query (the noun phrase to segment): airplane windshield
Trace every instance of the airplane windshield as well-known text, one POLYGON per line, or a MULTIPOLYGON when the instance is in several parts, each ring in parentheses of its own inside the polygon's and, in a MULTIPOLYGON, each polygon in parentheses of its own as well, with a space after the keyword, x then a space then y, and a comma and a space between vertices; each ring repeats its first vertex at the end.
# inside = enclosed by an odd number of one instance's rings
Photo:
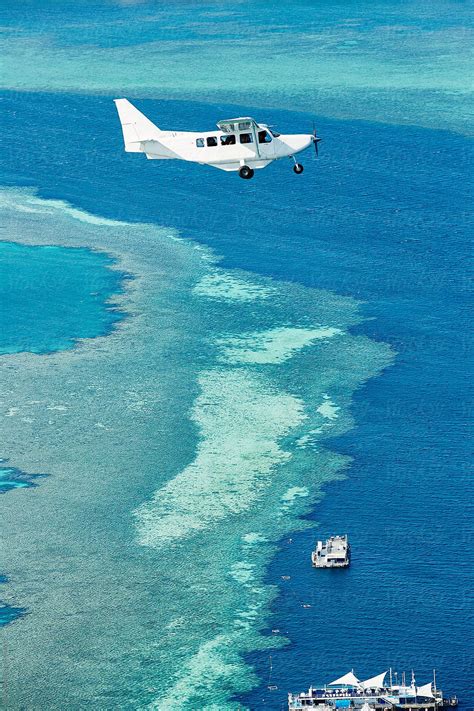
POLYGON ((272 140, 272 136, 267 130, 263 130, 258 132, 258 141, 260 144, 267 143, 271 143, 273 139, 272 140))

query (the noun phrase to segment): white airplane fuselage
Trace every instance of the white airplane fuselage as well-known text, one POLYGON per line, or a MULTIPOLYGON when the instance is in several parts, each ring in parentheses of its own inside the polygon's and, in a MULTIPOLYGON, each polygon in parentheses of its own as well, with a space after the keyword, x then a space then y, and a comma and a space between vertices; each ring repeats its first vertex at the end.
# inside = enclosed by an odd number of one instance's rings
POLYGON ((178 159, 211 165, 230 171, 239 169, 241 165, 250 165, 254 168, 263 167, 274 160, 292 156, 309 147, 313 141, 312 135, 289 135, 271 136, 267 128, 257 123, 260 132, 264 130, 272 138, 269 142, 241 144, 239 140, 240 134, 236 134, 237 143, 228 145, 222 144, 221 140, 228 138, 229 134, 219 131, 213 131, 205 133, 165 131, 161 133, 159 142, 151 141, 143 142, 143 152, 151 159, 178 159), (207 146, 207 138, 216 139, 217 145, 207 146), (203 139, 204 145, 198 148, 195 142, 199 139, 203 139))
MULTIPOLYGON (((279 134, 273 131, 265 124, 259 124, 250 117, 231 119, 220 121, 216 130, 206 132, 172 131, 161 130, 125 99, 115 100, 121 122, 126 152, 143 152, 148 159, 157 160, 177 159, 209 165, 225 171, 240 171, 241 177, 252 177, 254 169, 262 169, 275 160, 294 156, 319 140, 312 134, 279 134)), ((295 162, 295 172, 302 172, 303 168, 295 162)))

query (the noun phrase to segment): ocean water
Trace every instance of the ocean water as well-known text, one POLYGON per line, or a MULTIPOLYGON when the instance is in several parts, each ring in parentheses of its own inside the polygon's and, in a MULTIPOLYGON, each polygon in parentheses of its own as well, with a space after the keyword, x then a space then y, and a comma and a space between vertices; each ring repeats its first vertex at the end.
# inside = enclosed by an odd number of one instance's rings
MULTIPOLYGON (((0 466, 0 493, 7 493, 7 492, 17 488, 25 488, 35 486, 35 475, 30 475, 15 468, 4 466, 0 466)), ((9 416, 14 416, 14 410, 9 416)))
POLYGON ((472 93, 471 74, 472 19, 469 3, 438 0, 434 3, 413 0, 362 2, 298 0, 269 6, 262 0, 218 1, 157 3, 144 1, 62 2, 60 7, 52 0, 29 2, 27 19, 14 4, 7 3, 3 13, 4 31, 2 89, 116 93, 165 99, 175 98, 303 110, 340 118, 374 119, 390 123, 413 123, 465 131, 470 122, 472 93))
MULTIPOLYGON (((39 247, 7 242, 0 242, 0 283, 2 308, 0 312, 0 353, 13 353, 22 351, 43 353, 70 348, 79 338, 93 337, 109 330, 121 316, 108 302, 109 297, 120 290, 120 283, 124 276, 105 268, 111 261, 106 255, 79 248, 67 249, 54 246, 55 234, 49 234, 53 244, 39 247)), ((32 229, 38 227, 45 233, 58 225, 50 225, 43 212, 39 221, 30 220, 28 227, 32 229)), ((20 232, 21 224, 12 226, 4 224, 4 228, 20 232)), ((32 206, 30 214, 37 214, 32 206)))
MULTIPOLYGON (((29 472, 41 464, 50 474, 32 498, 11 498, 4 510, 7 544, 4 556, 14 599, 29 599, 29 621, 9 628, 9 648, 21 663, 10 672, 9 686, 24 705, 54 708, 93 700, 100 707, 179 706, 233 706, 228 696, 248 687, 253 677, 239 655, 263 644, 258 634, 272 590, 261 583, 265 561, 269 560, 274 542, 300 525, 296 514, 306 511, 323 481, 338 476, 347 459, 326 450, 323 443, 330 431, 344 432, 351 420, 347 407, 353 390, 391 361, 390 348, 348 331, 361 320, 356 301, 327 292, 219 267, 211 253, 167 230, 138 223, 93 224, 57 205, 57 242, 105 248, 126 272, 137 275, 123 305, 132 315, 108 336, 92 339, 86 347, 33 357, 25 353, 10 356, 4 387, 15 410, 4 427, 6 446, 29 472), (38 682, 49 667, 57 671, 46 688, 38 682), (46 638, 42 632, 55 609, 54 628, 46 638), (27 662, 34 685, 25 685, 22 670, 27 662), (329 401, 341 410, 336 420, 327 409, 329 401), (25 633, 36 640, 34 654, 25 640, 25 633), (70 675, 72 659, 77 660, 77 674, 70 675), (72 639, 71 658, 63 654, 72 639), (38 443, 25 451, 23 442, 38 443)), ((11 212, 31 218, 23 208, 33 203, 49 210, 51 202, 38 199, 29 190, 5 189, 4 203, 11 212)), ((38 244, 48 237, 34 229, 29 240, 38 244)))
MULTIPOLYGON (((275 8, 247 2, 233 5, 94 4, 87 20, 77 11, 87 5, 34 4, 26 22, 7 7, 7 54, 25 71, 5 72, 4 135, 29 135, 28 151, 20 141, 6 141, 1 193, 7 249, 14 243, 33 258, 24 265, 40 271, 45 247, 54 244, 63 258, 62 268, 84 295, 84 317, 93 328, 81 331, 82 318, 63 329, 62 344, 43 353, 17 352, 4 355, 3 423, 5 455, 13 468, 49 475, 39 485, 1 497, 5 537, 2 568, 9 578, 2 597, 30 613, 4 628, 9 661, 8 702, 10 708, 281 708, 288 690, 299 690, 353 667, 363 677, 390 666, 416 670, 421 684, 436 665, 443 688, 460 696, 463 709, 472 705, 468 584, 472 568, 472 511, 467 491, 469 380, 465 365, 470 346, 467 279, 470 164, 462 47, 468 44, 462 6, 377 3, 369 12, 363 3, 275 8), (222 116, 248 112, 285 130, 306 130, 317 104, 319 133, 324 136, 319 163, 307 155, 304 175, 295 177, 289 164, 272 165, 249 183, 207 168, 182 164, 162 165, 124 154, 111 96, 126 89, 138 97, 136 104, 162 127, 210 126, 222 116), (340 576, 315 574, 308 562, 314 538, 347 530, 354 548, 353 566, 340 576), (71 253, 84 257, 84 284, 76 278, 71 253), (249 73, 249 49, 259 52, 261 72, 249 73), (434 58, 414 73, 429 44, 434 58), (228 87, 226 64, 231 61, 236 80, 228 87), (268 691, 270 654, 275 691, 268 691), (316 69, 312 77, 297 69, 303 65, 316 69), (89 289, 92 273, 103 287, 89 289), (297 47, 304 21, 309 33, 297 47), (333 81, 347 69, 343 85, 333 81)), ((51 318, 40 337, 58 343, 51 318)), ((35 284, 40 304, 52 296, 35 284)))
MULTIPOLYGON (((0 466, 0 494, 4 494, 12 491, 16 489, 20 489, 35 486, 35 480, 37 477, 29 475, 17 469, 6 466, 0 466)), ((24 609, 11 606, 4 603, 0 599, 0 628, 8 624, 22 616, 24 609)), ((6 584, 8 580, 7 576, 0 575, 0 585, 6 584)))
MULTIPOLYGON (((21 617, 24 614, 25 610, 21 608, 16 608, 12 606, 0 602, 0 629, 21 617)), ((0 576, 0 584, 4 584, 8 582, 8 579, 4 576, 0 576)), ((1 665, 4 666, 4 660, 1 665)))

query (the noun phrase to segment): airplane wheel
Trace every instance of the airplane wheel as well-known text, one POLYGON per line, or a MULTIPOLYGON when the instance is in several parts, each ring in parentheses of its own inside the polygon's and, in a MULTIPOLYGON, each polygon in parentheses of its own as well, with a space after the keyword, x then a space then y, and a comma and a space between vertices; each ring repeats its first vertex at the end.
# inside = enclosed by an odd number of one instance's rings
POLYGON ((296 163, 293 168, 293 169, 296 174, 301 174, 303 171, 304 170, 303 165, 296 163))
POLYGON ((245 166, 245 165, 240 168, 239 173, 240 177, 244 179, 248 179, 252 178, 254 174, 254 170, 248 166, 245 166))

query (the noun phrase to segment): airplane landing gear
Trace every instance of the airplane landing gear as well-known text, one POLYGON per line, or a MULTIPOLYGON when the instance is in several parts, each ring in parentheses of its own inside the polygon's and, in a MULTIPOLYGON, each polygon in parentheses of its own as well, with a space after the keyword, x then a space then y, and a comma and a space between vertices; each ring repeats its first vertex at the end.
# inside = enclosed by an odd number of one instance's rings
POLYGON ((240 177, 244 179, 251 179, 254 175, 254 170, 248 166, 244 165, 240 168, 239 173, 240 177))
POLYGON ((299 164, 300 163, 295 163, 295 165, 293 167, 294 172, 297 174, 301 174, 303 171, 304 170, 303 165, 299 164))

